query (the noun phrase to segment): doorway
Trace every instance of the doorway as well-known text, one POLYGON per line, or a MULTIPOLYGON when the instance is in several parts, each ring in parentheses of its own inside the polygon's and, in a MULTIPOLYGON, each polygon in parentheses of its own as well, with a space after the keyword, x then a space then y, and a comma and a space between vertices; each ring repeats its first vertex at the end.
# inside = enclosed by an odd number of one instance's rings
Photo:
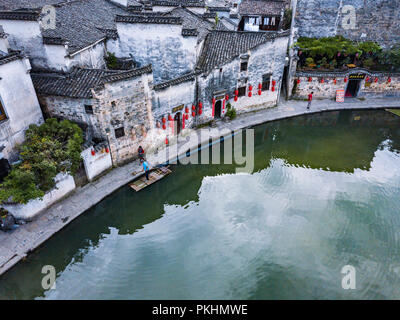
POLYGON ((174 117, 174 122, 175 130, 174 130, 178 136, 180 134, 182 127, 181 120, 182 116, 181 118, 181 112, 178 112, 174 117))
POLYGON ((215 118, 221 118, 222 105, 222 101, 220 100, 218 100, 215 104, 215 111, 214 109, 215 118))
POLYGON ((346 90, 345 97, 356 97, 358 93, 360 86, 360 80, 354 80, 350 79, 346 90))

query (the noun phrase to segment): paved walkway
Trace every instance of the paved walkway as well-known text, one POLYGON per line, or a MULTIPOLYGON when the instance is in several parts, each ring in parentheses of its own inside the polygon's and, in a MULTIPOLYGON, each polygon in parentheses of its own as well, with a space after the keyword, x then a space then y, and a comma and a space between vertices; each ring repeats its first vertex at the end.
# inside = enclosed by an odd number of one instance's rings
MULTIPOLYGON (((142 174, 131 175, 134 171, 139 172, 141 167, 137 160, 124 166, 116 168, 97 180, 75 190, 73 194, 50 207, 31 222, 20 226, 14 230, 7 233, 0 231, 0 275, 5 272, 77 217, 115 191, 133 180, 142 174)), ((332 100, 315 100, 310 111, 306 110, 307 101, 284 101, 277 107, 239 115, 235 120, 228 122, 219 121, 216 126, 221 129, 239 130, 269 121, 277 120, 304 114, 332 110, 355 109, 369 109, 400 108, 400 100, 393 98, 394 99, 372 99, 364 101, 353 99, 348 100, 344 103, 337 103, 332 100)), ((151 155, 147 157, 153 166, 166 160, 157 155, 151 155)))

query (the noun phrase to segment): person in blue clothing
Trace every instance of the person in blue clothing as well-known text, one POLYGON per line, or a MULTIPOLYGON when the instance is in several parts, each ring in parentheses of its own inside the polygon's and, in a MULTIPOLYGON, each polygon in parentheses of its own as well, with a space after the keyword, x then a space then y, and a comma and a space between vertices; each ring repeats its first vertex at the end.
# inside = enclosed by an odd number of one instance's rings
POLYGON ((142 162, 144 173, 145 171, 146 176, 146 180, 149 180, 149 176, 150 170, 149 165, 146 160, 143 160, 142 162))

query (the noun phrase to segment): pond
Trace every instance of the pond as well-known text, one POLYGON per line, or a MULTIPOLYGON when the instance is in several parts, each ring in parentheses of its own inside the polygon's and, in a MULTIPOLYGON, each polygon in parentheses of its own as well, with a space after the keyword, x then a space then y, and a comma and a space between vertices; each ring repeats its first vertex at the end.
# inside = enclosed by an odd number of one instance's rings
POLYGON ((255 168, 252 174, 235 174, 236 165, 172 165, 173 173, 159 182, 137 193, 125 186, 82 215, 0 279, 0 299, 291 299, 400 299, 400 117, 385 111, 342 111, 309 115, 265 124, 255 127, 255 168), (41 286, 43 265, 53 265, 57 271, 56 290, 44 290, 41 286), (356 271, 356 290, 342 289, 342 267, 352 265, 356 271))

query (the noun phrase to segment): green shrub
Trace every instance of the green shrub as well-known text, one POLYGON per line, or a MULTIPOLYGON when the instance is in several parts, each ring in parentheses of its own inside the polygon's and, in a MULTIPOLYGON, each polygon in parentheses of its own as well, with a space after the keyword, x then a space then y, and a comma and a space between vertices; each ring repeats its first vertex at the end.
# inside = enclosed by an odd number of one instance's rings
POLYGON ((235 118, 236 118, 237 115, 236 110, 234 107, 232 107, 228 109, 226 113, 226 116, 230 118, 231 120, 235 118))
POLYGON ((113 69, 117 68, 118 62, 116 57, 114 53, 107 52, 107 56, 105 58, 108 70, 109 69, 113 69))
POLYGON ((67 120, 59 122, 55 119, 47 119, 45 123, 40 126, 31 125, 25 134, 26 138, 25 142, 20 146, 20 151, 21 163, 13 167, 9 175, 5 178, 4 183, 0 185, 0 201, 6 201, 11 197, 12 201, 20 203, 27 203, 29 200, 41 197, 55 186, 54 178, 60 172, 75 174, 80 165, 81 159, 81 146, 83 142, 83 137, 82 130, 75 124, 67 120))
POLYGON ((306 65, 310 67, 311 66, 314 64, 314 59, 312 57, 308 57, 307 59, 306 57, 306 65))

